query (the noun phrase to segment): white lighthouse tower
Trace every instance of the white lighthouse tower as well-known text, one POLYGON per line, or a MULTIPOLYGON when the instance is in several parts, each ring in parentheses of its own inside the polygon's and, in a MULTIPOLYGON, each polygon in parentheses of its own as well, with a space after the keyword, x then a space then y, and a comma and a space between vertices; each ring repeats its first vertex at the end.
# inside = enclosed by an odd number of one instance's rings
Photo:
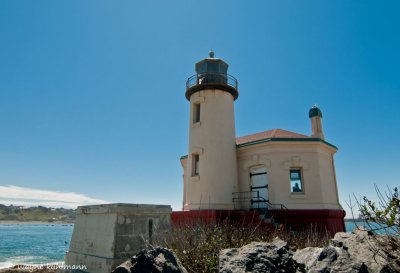
POLYGON ((232 192, 237 191, 238 186, 235 136, 234 103, 238 96, 237 79, 227 74, 228 64, 221 59, 214 57, 214 52, 210 51, 209 57, 195 64, 196 74, 187 80, 185 97, 190 101, 189 144, 188 157, 186 161, 186 168, 184 198, 184 210, 226 210, 233 209, 232 192))

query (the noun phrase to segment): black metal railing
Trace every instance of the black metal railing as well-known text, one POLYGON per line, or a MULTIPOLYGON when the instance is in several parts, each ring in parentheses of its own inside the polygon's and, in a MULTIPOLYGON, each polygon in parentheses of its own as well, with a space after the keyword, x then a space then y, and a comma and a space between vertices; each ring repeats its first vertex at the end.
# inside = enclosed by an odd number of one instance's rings
POLYGON ((196 74, 188 78, 188 79, 186 83, 186 88, 188 89, 192 87, 197 85, 216 84, 221 84, 230 86, 236 89, 238 88, 238 83, 236 78, 228 74, 218 73, 199 73, 201 74, 196 74))
POLYGON ((288 208, 283 204, 275 204, 268 202, 270 201, 266 199, 262 197, 261 198, 259 191, 246 191, 244 192, 233 192, 232 196, 232 200, 234 204, 235 209, 273 209, 288 210, 288 208))
POLYGON ((251 209, 253 205, 253 200, 259 198, 259 192, 257 191, 248 191, 244 192, 233 192, 232 195, 232 200, 234 204, 235 209, 251 209))

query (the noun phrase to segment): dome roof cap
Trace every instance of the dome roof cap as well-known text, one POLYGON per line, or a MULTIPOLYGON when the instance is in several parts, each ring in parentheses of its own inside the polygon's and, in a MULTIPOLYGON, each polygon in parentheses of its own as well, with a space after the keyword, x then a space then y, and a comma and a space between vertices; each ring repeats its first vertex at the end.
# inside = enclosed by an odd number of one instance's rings
POLYGON ((318 117, 322 118, 322 113, 320 109, 315 105, 309 110, 309 116, 310 118, 314 117, 318 117))

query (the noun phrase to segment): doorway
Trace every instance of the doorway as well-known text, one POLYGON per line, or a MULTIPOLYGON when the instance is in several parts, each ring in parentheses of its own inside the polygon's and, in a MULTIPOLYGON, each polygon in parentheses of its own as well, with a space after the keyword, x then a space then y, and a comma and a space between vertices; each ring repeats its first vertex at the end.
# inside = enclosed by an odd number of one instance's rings
POLYGON ((256 167, 251 169, 250 173, 251 185, 250 189, 251 189, 253 196, 252 208, 263 208, 267 207, 265 201, 268 201, 268 188, 267 169, 264 167, 259 166, 261 167, 256 167))

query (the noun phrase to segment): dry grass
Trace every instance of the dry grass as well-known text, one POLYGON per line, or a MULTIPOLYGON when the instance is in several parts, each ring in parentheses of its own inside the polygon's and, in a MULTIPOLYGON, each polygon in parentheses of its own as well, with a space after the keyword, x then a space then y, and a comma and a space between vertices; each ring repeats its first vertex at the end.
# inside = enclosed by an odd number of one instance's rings
POLYGON ((218 255, 220 250, 230 248, 237 248, 254 241, 261 242, 271 242, 276 236, 286 241, 291 248, 297 249, 314 246, 323 247, 329 244, 330 234, 317 232, 312 230, 301 232, 292 232, 288 230, 280 229, 265 228, 260 225, 233 224, 226 222, 218 224, 173 227, 171 232, 164 237, 162 241, 156 242, 161 246, 169 248, 173 250, 189 273, 201 273, 218 272, 218 255))

